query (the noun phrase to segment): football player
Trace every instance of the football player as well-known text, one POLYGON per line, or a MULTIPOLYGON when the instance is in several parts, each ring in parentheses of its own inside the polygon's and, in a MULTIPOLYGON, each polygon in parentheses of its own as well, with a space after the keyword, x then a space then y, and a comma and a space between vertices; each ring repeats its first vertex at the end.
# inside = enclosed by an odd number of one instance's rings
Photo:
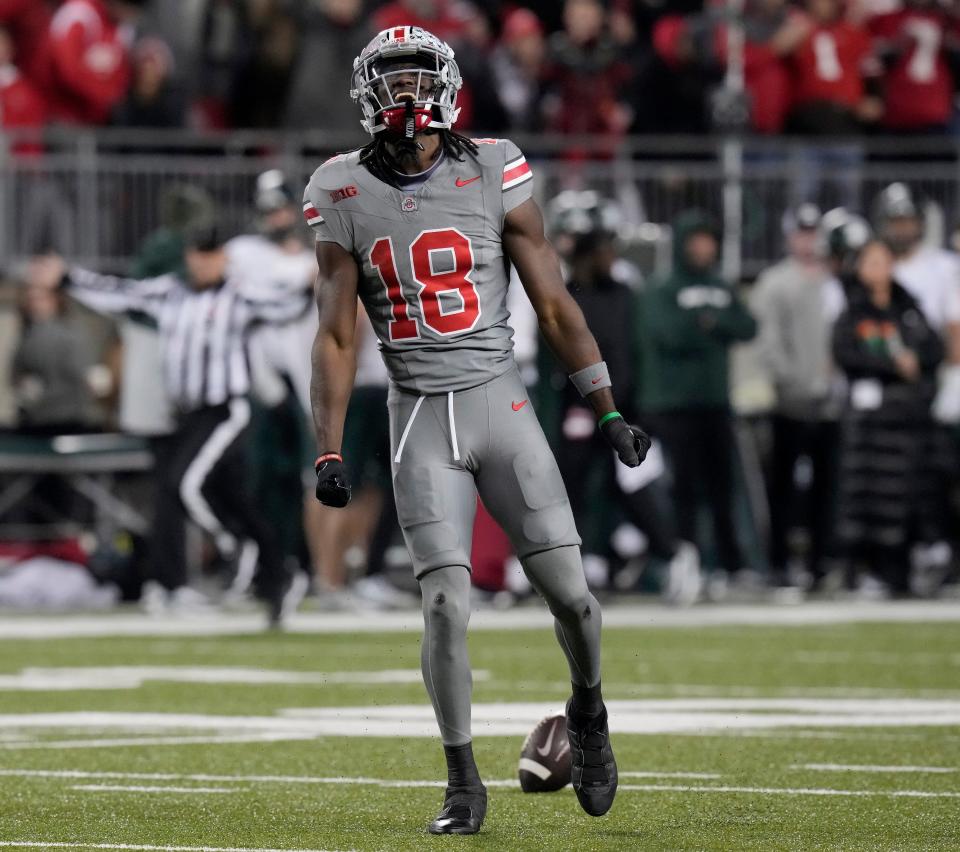
POLYGON ((450 47, 420 27, 400 26, 379 32, 355 61, 352 92, 372 141, 361 149, 331 158, 315 172, 304 193, 304 214, 317 236, 320 326, 312 352, 313 408, 319 447, 316 496, 324 505, 345 506, 351 495, 349 468, 340 454, 344 421, 356 364, 355 326, 358 294, 374 326, 391 379, 389 402, 393 482, 399 520, 422 592, 425 632, 422 645, 422 670, 439 725, 449 772, 443 808, 428 830, 436 834, 476 834, 484 819, 487 801, 471 748, 471 676, 465 640, 469 611, 471 533, 477 495, 510 538, 530 580, 555 616, 557 638, 568 660, 573 688, 566 715, 573 762, 572 782, 582 808, 597 817, 610 809, 618 783, 600 684, 600 610, 584 579, 577 533, 563 481, 515 366, 506 301, 509 263, 513 263, 536 312, 541 332, 592 407, 599 427, 624 464, 637 467, 646 455, 650 439, 617 412, 606 365, 577 305, 565 288, 556 254, 545 236, 541 212, 532 199, 532 172, 520 150, 508 140, 468 139, 453 132, 461 77, 450 47))

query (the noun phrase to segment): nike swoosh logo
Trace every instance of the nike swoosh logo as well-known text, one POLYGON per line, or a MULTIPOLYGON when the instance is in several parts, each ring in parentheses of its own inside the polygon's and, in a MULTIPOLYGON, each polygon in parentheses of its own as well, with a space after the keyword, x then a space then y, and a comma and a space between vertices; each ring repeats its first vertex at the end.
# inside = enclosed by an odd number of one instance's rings
POLYGON ((481 176, 477 176, 466 180, 464 180, 457 178, 455 183, 458 188, 464 187, 480 179, 481 176))
POLYGON ((601 382, 602 377, 598 377, 592 380, 591 379, 591 384, 597 384, 600 380, 601 382))
POLYGON ((518 402, 512 402, 512 408, 515 413, 520 410, 527 404, 528 400, 524 399, 522 402, 516 403, 518 402))
POLYGON ((552 744, 557 725, 552 725, 548 739, 543 747, 537 747, 536 750, 539 755, 543 757, 547 756, 551 752, 552 744))

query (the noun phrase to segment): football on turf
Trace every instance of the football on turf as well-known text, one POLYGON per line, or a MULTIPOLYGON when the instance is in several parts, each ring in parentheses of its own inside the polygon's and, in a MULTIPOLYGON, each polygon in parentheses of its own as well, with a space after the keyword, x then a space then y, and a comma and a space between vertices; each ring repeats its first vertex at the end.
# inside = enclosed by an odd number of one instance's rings
POLYGON ((524 741, 518 766, 519 779, 522 790, 527 793, 550 792, 559 790, 571 781, 571 756, 566 727, 566 720, 563 715, 547 716, 537 724, 524 741))

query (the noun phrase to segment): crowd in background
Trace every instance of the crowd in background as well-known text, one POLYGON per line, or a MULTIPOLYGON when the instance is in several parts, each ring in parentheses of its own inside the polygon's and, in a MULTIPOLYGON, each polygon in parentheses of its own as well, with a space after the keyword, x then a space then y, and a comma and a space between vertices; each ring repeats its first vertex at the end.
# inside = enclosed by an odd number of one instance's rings
POLYGON ((355 126, 356 115, 347 97, 352 61, 376 30, 404 24, 422 25, 455 47, 465 82, 460 98, 460 129, 496 133, 523 131, 606 134, 701 132, 716 127, 743 126, 759 134, 856 135, 864 132, 945 133, 953 128, 960 41, 960 20, 954 0, 746 0, 743 11, 745 96, 732 98, 721 93, 728 57, 726 3, 707 0, 567 0, 563 2, 435 0, 115 0, 0 0, 0 127, 39 127, 50 124, 140 127, 341 129, 355 126))
MULTIPOLYGON (((656 439, 647 461, 637 471, 619 467, 595 429, 594 419, 538 338, 532 309, 516 281, 509 301, 521 370, 557 454, 582 536, 590 580, 597 587, 658 591, 677 604, 774 589, 848 591, 869 596, 937 594, 955 577, 960 406, 960 257, 934 244, 922 203, 905 184, 892 184, 876 199, 872 223, 841 208, 824 213, 808 202, 788 212, 783 221, 784 257, 743 291, 717 272, 722 234, 707 212, 692 209, 671 223, 673 261, 660 275, 645 275, 632 263, 618 204, 591 191, 565 191, 546 205, 549 230, 564 262, 568 285, 583 310, 608 363, 621 410, 656 439)), ((301 300, 300 319, 267 326, 249 345, 251 394, 259 409, 251 434, 254 463, 244 475, 234 468, 229 487, 251 488, 281 551, 311 575, 326 607, 404 605, 411 600, 387 579, 388 552, 400 542, 390 490, 385 373, 369 328, 363 329, 356 389, 348 416, 343 451, 356 477, 358 499, 348 512, 323 511, 312 498, 308 350, 317 319, 301 300)), ((147 437, 162 466, 174 422, 156 380, 161 371, 150 332, 125 300, 80 300, 120 315, 120 324, 92 323, 39 260, 25 269, 9 375, 19 412, 18 432, 36 436, 117 428, 147 437)), ((224 249, 230 267, 291 279, 280 290, 299 300, 316 273, 307 234, 299 230, 296 196, 270 171, 257 183, 256 234, 231 238, 224 249)), ((148 237, 133 274, 182 274, 190 232, 212 216, 208 200, 185 193, 179 224, 148 237)), ((527 592, 503 538, 481 511, 474 549, 475 580, 492 591, 527 592)), ((182 560, 167 591, 193 603, 182 560)), ((149 558, 134 569, 150 579, 149 558)))
MULTIPOLYGON (((680 195, 658 213, 628 211, 576 182, 546 206, 550 231, 565 264, 568 281, 604 351, 622 409, 656 438, 648 460, 635 472, 618 467, 544 346, 520 286, 510 288, 517 357, 567 481, 593 586, 662 591, 675 604, 774 587, 796 591, 840 587, 866 595, 937 594, 956 573, 958 424, 960 420, 960 260, 940 245, 956 212, 895 183, 878 195, 859 175, 863 152, 832 140, 864 132, 949 133, 954 124, 955 60, 960 58, 960 34, 953 5, 923 2, 747 0, 744 10, 744 97, 722 96, 729 38, 722 4, 628 0, 472 4, 463 0, 303 0, 0 0, 0 124, 7 128, 66 125, 209 129, 247 127, 334 130, 357 127, 358 111, 346 95, 353 58, 376 30, 418 23, 454 45, 465 79, 458 130, 593 133, 615 140, 629 133, 695 132, 744 126, 758 134, 789 133, 822 137, 803 152, 804 164, 764 207, 764 237, 784 205, 783 259, 751 281, 727 282, 716 271, 723 235, 704 209, 663 222, 690 203, 675 175, 661 176, 680 195), (657 246, 672 245, 673 258, 638 267, 638 222, 657 219, 657 246), (836 167, 839 196, 824 195, 826 167, 836 167), (811 203, 827 197, 848 207, 824 212, 811 203)), ((252 337, 248 354, 255 411, 249 484, 286 560, 312 576, 325 606, 405 606, 411 599, 385 578, 402 549, 391 496, 384 370, 367 328, 343 448, 356 478, 358 498, 347 513, 323 512, 302 485, 311 446, 306 349, 315 317, 310 310, 297 322, 252 337), (284 368, 281 338, 304 357, 284 368)), ((159 465, 166 464, 175 418, 155 379, 162 371, 156 330, 134 310, 110 321, 91 313, 52 282, 49 262, 19 269, 12 304, 0 312, 0 422, 29 437, 116 430, 145 439, 159 465)), ((308 233, 298 231, 297 178, 269 172, 244 210, 230 209, 199 180, 165 185, 155 233, 133 235, 145 241, 131 269, 110 269, 137 279, 184 272, 190 234, 216 221, 256 223, 225 245, 229 263, 252 269, 264 259, 298 280, 291 291, 310 287, 315 270, 308 233)), ((159 612, 171 599, 188 608, 199 603, 182 568, 158 578, 142 530, 127 553, 123 593, 159 612)), ((480 511, 473 557, 475 582, 492 591, 529 592, 492 520, 480 511)), ((30 242, 30 251, 64 246, 70 230, 60 221, 74 191, 21 168, 25 203, 47 186, 57 239, 30 242)), ((206 550, 198 559, 211 570, 237 572, 238 559, 206 550)), ((83 522, 86 511, 52 487, 40 495, 83 522)), ((747 145, 746 169, 778 154, 747 145)), ((17 141, 13 153, 40 155, 42 139, 17 141)), ((249 585, 250 573, 226 578, 231 590, 249 585)))
POLYGON ((721 233, 702 211, 689 211, 672 222, 673 262, 670 272, 645 280, 617 253, 616 228, 601 223, 619 220, 612 201, 601 202, 589 193, 565 193, 556 200, 575 237, 557 241, 568 253, 571 289, 597 333, 624 407, 655 436, 655 451, 637 474, 616 469, 593 432, 588 409, 567 390, 561 407, 558 455, 568 480, 579 484, 584 469, 606 470, 599 513, 609 523, 593 538, 596 494, 573 500, 588 552, 622 564, 613 529, 621 518, 645 533, 648 553, 667 564, 663 591, 675 601, 695 599, 703 592, 704 574, 692 566, 694 553, 712 567, 712 596, 758 584, 752 566, 762 564, 766 582, 782 588, 820 589, 834 581, 865 594, 930 594, 951 575, 951 549, 956 539, 957 456, 960 415, 960 256, 940 248, 926 228, 923 204, 905 184, 894 183, 876 198, 872 223, 839 207, 825 213, 809 202, 788 211, 783 222, 785 258, 762 272, 742 296, 716 273, 721 233), (754 523, 740 523, 741 504, 754 523), (744 531, 764 528, 757 541, 744 531))

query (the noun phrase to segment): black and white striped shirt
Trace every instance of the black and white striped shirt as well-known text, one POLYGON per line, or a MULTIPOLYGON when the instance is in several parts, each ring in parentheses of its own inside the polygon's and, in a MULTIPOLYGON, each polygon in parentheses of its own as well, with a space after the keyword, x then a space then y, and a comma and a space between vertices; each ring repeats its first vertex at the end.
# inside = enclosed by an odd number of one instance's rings
POLYGON ((292 292, 288 290, 272 295, 251 294, 242 288, 236 277, 229 275, 221 286, 196 291, 177 275, 170 274, 155 278, 139 280, 103 275, 72 267, 66 283, 70 295, 97 312, 120 314, 133 311, 145 312, 159 322, 165 391, 176 407, 182 412, 223 404, 234 398, 247 395, 251 387, 247 345, 250 328, 259 323, 285 323, 297 318, 308 309, 311 291, 292 292))

